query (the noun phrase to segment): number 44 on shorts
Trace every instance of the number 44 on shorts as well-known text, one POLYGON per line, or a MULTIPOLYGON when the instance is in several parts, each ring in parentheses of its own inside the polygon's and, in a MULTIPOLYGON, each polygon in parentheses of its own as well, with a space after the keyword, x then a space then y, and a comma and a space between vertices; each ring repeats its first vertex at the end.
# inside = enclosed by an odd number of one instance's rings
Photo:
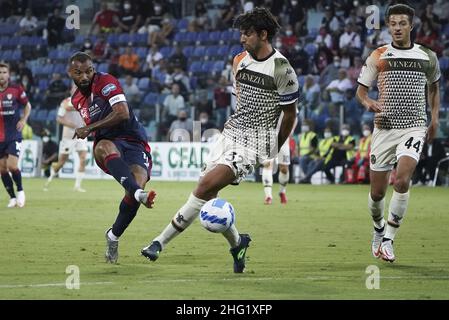
POLYGON ((413 144, 414 140, 413 136, 412 138, 411 136, 410 139, 409 139, 405 142, 405 146, 409 149, 412 147, 415 149, 418 154, 420 149, 421 144, 421 140, 419 140, 413 144))

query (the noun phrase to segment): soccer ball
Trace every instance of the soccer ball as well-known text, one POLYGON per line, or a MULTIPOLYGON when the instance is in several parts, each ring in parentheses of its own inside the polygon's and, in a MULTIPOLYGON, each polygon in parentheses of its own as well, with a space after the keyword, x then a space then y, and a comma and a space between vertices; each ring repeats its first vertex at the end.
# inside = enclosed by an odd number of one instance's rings
POLYGON ((235 215, 233 206, 230 203, 223 199, 218 198, 214 198, 205 203, 201 208, 199 216, 202 226, 210 232, 219 233, 225 232, 227 230, 234 224, 235 220, 235 215))

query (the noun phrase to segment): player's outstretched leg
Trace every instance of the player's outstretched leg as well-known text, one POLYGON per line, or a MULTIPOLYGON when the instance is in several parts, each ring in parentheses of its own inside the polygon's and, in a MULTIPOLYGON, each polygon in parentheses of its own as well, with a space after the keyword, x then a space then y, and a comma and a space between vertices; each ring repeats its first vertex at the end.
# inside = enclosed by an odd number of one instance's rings
POLYGON ((264 202, 264 204, 269 205, 273 204, 272 203, 272 195, 273 175, 273 169, 271 161, 270 161, 266 163, 265 162, 262 170, 262 180, 264 188, 265 197, 264 202))
POLYGON ((280 200, 281 204, 285 204, 287 203, 286 190, 287 185, 289 181, 289 170, 288 165, 280 165, 280 170, 278 178, 280 186, 280 193, 279 191, 280 200))
POLYGON ((14 190, 13 180, 12 180, 10 175, 8 171, 2 171, 1 174, 1 178, 4 186, 10 198, 9 202, 7 206, 8 208, 12 208, 17 206, 17 199, 14 190))

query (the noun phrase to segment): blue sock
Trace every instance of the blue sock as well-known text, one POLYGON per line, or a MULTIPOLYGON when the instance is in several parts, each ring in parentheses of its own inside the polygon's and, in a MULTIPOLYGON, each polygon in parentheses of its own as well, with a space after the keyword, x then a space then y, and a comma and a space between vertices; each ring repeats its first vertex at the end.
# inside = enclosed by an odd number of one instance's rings
POLYGON ((21 191, 23 190, 22 183, 22 179, 21 172, 18 168, 17 170, 11 172, 12 174, 12 178, 14 181, 16 185, 17 189, 17 191, 21 191))
POLYGON ((1 178, 6 190, 10 197, 10 198, 14 198, 16 197, 14 191, 13 185, 13 181, 10 176, 8 172, 2 172, 1 174, 1 178))
POLYGON ((134 218, 140 205, 134 198, 134 197, 126 195, 122 200, 119 207, 119 213, 117 217, 115 222, 112 227, 112 232, 116 237, 120 237, 134 218))
POLYGON ((123 187, 133 198, 136 190, 141 189, 139 185, 136 182, 127 164, 121 159, 119 155, 115 153, 110 155, 105 158, 104 163, 109 172, 123 187))

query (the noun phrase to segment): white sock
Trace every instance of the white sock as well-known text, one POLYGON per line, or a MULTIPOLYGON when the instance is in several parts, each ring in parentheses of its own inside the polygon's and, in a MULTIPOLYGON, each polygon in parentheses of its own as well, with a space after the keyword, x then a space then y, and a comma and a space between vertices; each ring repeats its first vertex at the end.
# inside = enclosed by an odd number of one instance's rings
POLYGON ((77 171, 75 177, 75 188, 80 188, 81 186, 82 178, 83 180, 84 176, 85 172, 83 171, 84 172, 77 171))
POLYGON ((161 245, 163 249, 167 244, 180 233, 186 229, 197 217, 201 208, 207 201, 198 198, 191 194, 186 203, 181 207, 172 220, 158 237, 157 237, 152 241, 158 241, 161 245))
POLYGON ((108 233, 108 236, 110 240, 117 241, 119 240, 119 237, 117 237, 112 233, 112 229, 110 229, 108 233))
POLYGON ((142 191, 145 191, 142 189, 137 189, 134 194, 134 197, 137 202, 140 202, 140 198, 139 196, 142 191))
POLYGON ((400 193, 393 191, 392 197, 390 201, 389 210, 388 222, 386 230, 385 238, 393 240, 401 224, 406 213, 406 211, 410 194, 409 191, 405 193, 400 193))
POLYGON ((286 191, 286 187, 289 181, 289 171, 285 174, 280 171, 279 172, 278 178, 280 186, 280 191, 281 193, 285 193, 286 191))
POLYGON ((385 198, 379 201, 376 201, 372 200, 371 193, 369 193, 368 198, 368 207, 373 220, 374 227, 378 229, 382 229, 385 225, 385 221, 383 217, 384 215, 385 202, 385 198))
POLYGON ((223 233, 224 238, 225 237, 229 244, 231 248, 234 248, 240 244, 240 236, 238 231, 235 226, 235 224, 233 224, 229 229, 224 232, 223 233))
POLYGON ((266 168, 264 167, 262 171, 262 180, 264 187, 265 196, 266 198, 268 197, 272 198, 272 190, 273 180, 272 169, 266 168))

